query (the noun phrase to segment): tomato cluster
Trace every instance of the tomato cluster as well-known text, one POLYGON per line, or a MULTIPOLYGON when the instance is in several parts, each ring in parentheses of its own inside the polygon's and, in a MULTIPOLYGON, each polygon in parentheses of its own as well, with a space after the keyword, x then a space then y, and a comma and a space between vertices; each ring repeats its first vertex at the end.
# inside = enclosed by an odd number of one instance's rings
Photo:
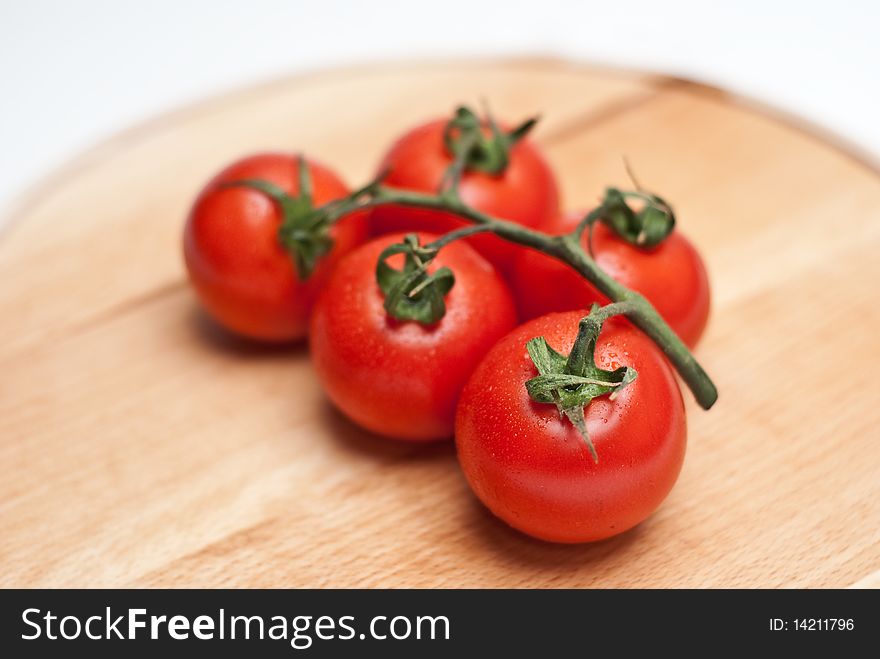
MULTIPOLYGON (((677 381, 662 352, 622 316, 606 320, 587 338, 582 319, 607 299, 572 268, 549 255, 514 244, 488 232, 445 244, 442 235, 468 225, 461 215, 444 208, 413 208, 401 203, 363 205, 332 219, 322 211, 354 196, 337 174, 317 162, 281 152, 249 156, 226 167, 205 186, 194 202, 184 229, 184 256, 193 287, 206 312, 225 329, 257 341, 290 342, 308 338, 315 371, 329 398, 341 412, 368 431, 400 440, 418 442, 455 438, 460 464, 474 492, 490 510, 513 527, 535 537, 556 542, 590 542, 622 532, 646 518, 668 494, 680 471, 685 449, 685 413, 677 381), (574 371, 564 357, 588 345, 588 371, 574 371), (547 375, 533 353, 535 337, 543 337, 543 354, 561 370, 547 375), (540 381, 546 392, 538 396, 531 387, 540 381), (610 384, 595 378, 621 376, 610 384)), ((538 146, 524 135, 529 126, 508 132, 490 121, 474 123, 470 113, 453 122, 431 121, 400 136, 380 162, 381 184, 391 189, 433 193, 450 189, 470 209, 552 235, 570 234, 587 214, 561 213, 555 177, 538 146)), ((635 241, 612 222, 597 221, 582 233, 582 244, 601 268, 632 290, 642 293, 688 345, 695 346, 706 324, 709 308, 709 283, 699 253, 676 228, 649 245, 635 241)))

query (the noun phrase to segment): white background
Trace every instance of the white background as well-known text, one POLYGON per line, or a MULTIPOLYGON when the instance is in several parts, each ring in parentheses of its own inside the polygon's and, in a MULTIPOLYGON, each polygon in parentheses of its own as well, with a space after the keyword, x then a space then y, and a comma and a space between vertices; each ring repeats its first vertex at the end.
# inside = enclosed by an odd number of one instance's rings
POLYGON ((743 93, 817 123, 880 160, 880 1, 794 2, 744 0, 722 3, 670 0, 540 1, 457 1, 226 0, 130 2, 0 0, 0 214, 26 187, 86 147, 156 113, 224 91, 293 73, 363 61, 413 57, 524 54, 554 55, 682 75, 743 93))

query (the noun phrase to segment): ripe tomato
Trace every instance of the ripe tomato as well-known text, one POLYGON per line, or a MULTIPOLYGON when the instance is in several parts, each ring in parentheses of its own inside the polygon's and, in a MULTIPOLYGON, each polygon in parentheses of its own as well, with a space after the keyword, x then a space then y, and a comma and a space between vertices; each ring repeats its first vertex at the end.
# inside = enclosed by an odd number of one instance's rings
MULTIPOLYGON (((296 155, 268 153, 247 157, 232 164, 215 176, 202 190, 191 209, 184 231, 184 254, 191 281, 203 306, 213 318, 228 329, 247 337, 270 342, 282 342, 302 339, 306 333, 309 312, 320 289, 338 258, 365 239, 367 229, 365 213, 356 213, 344 218, 329 230, 335 246, 320 261, 310 276, 304 280, 299 276, 291 256, 279 243, 278 233, 283 219, 278 204, 263 192, 243 186, 223 187, 226 183, 248 179, 258 179, 270 182, 292 196, 299 195, 299 164, 296 155)), ((311 179, 313 203, 317 206, 347 195, 350 191, 332 171, 313 161, 307 161, 311 179)))
POLYGON ((608 395, 596 398, 584 409, 588 432, 599 458, 596 463, 575 427, 551 404, 532 402, 524 384, 538 373, 525 349, 528 340, 542 335, 556 351, 567 354, 573 345, 584 310, 547 315, 524 324, 501 340, 478 366, 463 391, 458 407, 455 431, 459 460, 473 491, 492 512, 513 527, 539 539, 568 543, 595 541, 620 533, 649 517, 667 495, 679 475, 686 445, 686 420, 682 397, 673 374, 663 355, 646 336, 628 324, 615 319, 606 322, 597 342, 596 365, 611 370, 623 365, 637 369, 637 378, 618 392, 613 402, 608 395))
MULTIPOLYGON (((488 214, 534 228, 550 222, 558 214, 558 193, 554 175, 534 143, 525 138, 512 145, 506 169, 498 175, 467 169, 460 180, 459 193, 466 204, 488 214)), ((388 171, 384 185, 428 193, 437 193, 445 173, 454 159, 444 143, 445 120, 438 120, 419 126, 399 138, 382 160, 379 171, 388 171)), ((387 205, 372 210, 371 225, 374 234, 412 230, 444 233, 466 225, 458 216, 446 212, 387 205)), ((519 248, 493 235, 483 234, 467 239, 472 246, 503 272, 508 270, 519 248)))
MULTIPOLYGON (((455 283, 445 298, 447 314, 429 327, 413 321, 401 322, 388 315, 383 307, 384 299, 375 279, 378 255, 389 245, 403 240, 401 233, 372 240, 342 260, 331 276, 314 309, 310 333, 311 356, 318 376, 333 403, 357 424, 373 432, 399 439, 420 441, 446 438, 452 436, 456 401, 469 374, 492 345, 515 325, 515 304, 505 282, 485 259, 463 242, 455 242, 443 248, 429 269, 429 273, 447 265, 455 274, 455 283)), ((392 267, 399 268, 404 256, 398 253, 387 261, 392 267)), ((435 237, 420 234, 422 245, 435 237)))
MULTIPOLYGON (((619 237, 606 224, 596 223, 593 230, 593 252, 597 263, 602 269, 624 285, 643 294, 685 343, 691 348, 696 345, 707 323, 710 304, 710 291, 706 269, 698 252, 679 230, 674 230, 657 246, 649 249, 637 247, 619 237)), ((523 249, 517 256, 511 276, 511 284, 517 299, 521 316, 528 320, 551 312, 589 308, 595 301, 603 305, 609 301, 577 273, 566 265, 542 253, 523 249)), ((568 214, 554 223, 546 230, 560 234, 572 231, 584 214, 568 214)), ((583 243, 585 250, 587 241, 585 232, 583 243)))

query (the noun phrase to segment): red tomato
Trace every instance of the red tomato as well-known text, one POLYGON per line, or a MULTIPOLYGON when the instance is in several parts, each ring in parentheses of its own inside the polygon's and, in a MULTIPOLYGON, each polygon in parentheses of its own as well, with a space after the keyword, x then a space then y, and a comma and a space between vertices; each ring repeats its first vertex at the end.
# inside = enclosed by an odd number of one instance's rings
POLYGON ((513 527, 539 539, 568 543, 595 541, 620 533, 643 521, 660 505, 677 479, 685 452, 686 422, 682 397, 674 376, 662 353, 638 330, 616 319, 606 322, 597 344, 596 364, 610 370, 626 364, 638 370, 636 379, 620 391, 613 402, 608 395, 594 399, 585 409, 587 429, 599 457, 595 463, 583 439, 572 424, 561 416, 554 405, 532 402, 524 383, 538 374, 525 349, 528 340, 543 335, 553 349, 568 355, 578 332, 578 322, 587 312, 577 311, 549 314, 524 324, 500 341, 474 371, 460 397, 455 428, 459 460, 473 491, 492 512, 513 527))
MULTIPOLYGON (((710 291, 706 269, 698 252, 679 230, 673 230, 660 245, 648 249, 637 247, 619 237, 607 225, 596 223, 593 232, 593 250, 597 264, 620 283, 643 294, 689 347, 696 345, 706 325, 710 304, 710 291)), ((542 253, 524 249, 518 254, 511 276, 511 283, 517 299, 521 316, 527 320, 555 311, 589 308, 594 301, 603 304, 609 302, 593 286, 565 264, 542 253)), ((584 214, 570 214, 552 225, 549 231, 560 234, 572 231, 584 214)), ((586 233, 582 244, 586 249, 586 233)))
MULTIPOLYGON (((535 145, 526 138, 512 146, 508 166, 502 174, 494 175, 477 171, 465 171, 458 191, 465 203, 485 213, 535 228, 550 222, 558 214, 558 193, 554 175, 535 145)), ((384 157, 379 171, 389 170, 384 185, 435 194, 453 158, 444 145, 443 136, 446 121, 440 120, 420 126, 402 136, 384 157)), ((370 219, 374 234, 412 230, 444 233, 466 225, 458 216, 445 212, 388 205, 375 208, 370 219)), ((519 248, 492 235, 484 234, 468 239, 470 244, 502 271, 508 270, 519 248)))
MULTIPOLYGON (((505 283, 490 264, 466 244, 457 241, 443 248, 429 269, 429 273, 444 265, 454 270, 455 284, 446 297, 446 315, 432 326, 395 320, 384 311, 382 294, 374 278, 378 256, 389 244, 402 241, 402 234, 381 237, 361 247, 340 262, 318 300, 312 318, 310 336, 311 353, 316 372, 332 402, 357 424, 371 431, 394 438, 415 441, 442 439, 452 436, 456 401, 469 374, 492 345, 515 325, 515 304, 505 283)), ((387 261, 393 268, 400 268, 404 257, 398 254, 387 261)), ((420 234, 422 245, 435 237, 420 234)))
MULTIPOLYGON (((282 342, 302 339, 306 335, 309 312, 320 289, 338 258, 364 240, 367 230, 365 214, 359 213, 344 218, 329 230, 335 245, 305 281, 300 278, 290 254, 279 244, 278 231, 283 219, 276 202, 260 191, 240 186, 224 188, 222 184, 245 179, 262 179, 274 184, 293 196, 299 193, 299 165, 297 156, 283 154, 259 154, 237 161, 219 173, 202 189, 191 210, 184 230, 184 254, 191 281, 203 306, 213 318, 228 329, 247 337, 270 342, 282 342)), ((313 189, 313 201, 316 206, 347 195, 350 191, 332 171, 313 161, 307 161, 313 189)))

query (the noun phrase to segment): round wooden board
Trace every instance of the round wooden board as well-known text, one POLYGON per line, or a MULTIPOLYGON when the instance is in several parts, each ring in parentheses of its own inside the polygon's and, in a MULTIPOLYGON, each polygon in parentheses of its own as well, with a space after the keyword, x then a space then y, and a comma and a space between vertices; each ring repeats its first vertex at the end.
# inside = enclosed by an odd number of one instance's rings
POLYGON ((875 584, 880 563, 880 409, 875 369, 880 361, 880 178, 869 167, 813 136, 703 87, 667 79, 533 60, 397 65, 324 73, 276 82, 168 115, 119 136, 71 163, 26 197, 0 241, 0 561, 2 586, 120 586, 815 587, 875 584), (338 416, 324 400, 303 348, 268 350, 230 340, 203 320, 185 280, 179 245, 183 217, 196 190, 223 162, 259 149, 304 150, 335 166, 352 184, 367 180, 388 140, 413 123, 484 97, 499 115, 516 119, 539 111, 544 118, 536 134, 558 172, 568 208, 589 206, 607 184, 626 184, 621 155, 629 157, 643 182, 675 202, 681 228, 699 245, 710 267, 714 294, 712 319, 697 354, 720 388, 721 400, 708 414, 689 402, 689 449, 681 480, 658 512, 633 532, 589 546, 555 546, 525 538, 494 519, 476 503, 459 472, 452 446, 414 447, 368 436, 338 416))

